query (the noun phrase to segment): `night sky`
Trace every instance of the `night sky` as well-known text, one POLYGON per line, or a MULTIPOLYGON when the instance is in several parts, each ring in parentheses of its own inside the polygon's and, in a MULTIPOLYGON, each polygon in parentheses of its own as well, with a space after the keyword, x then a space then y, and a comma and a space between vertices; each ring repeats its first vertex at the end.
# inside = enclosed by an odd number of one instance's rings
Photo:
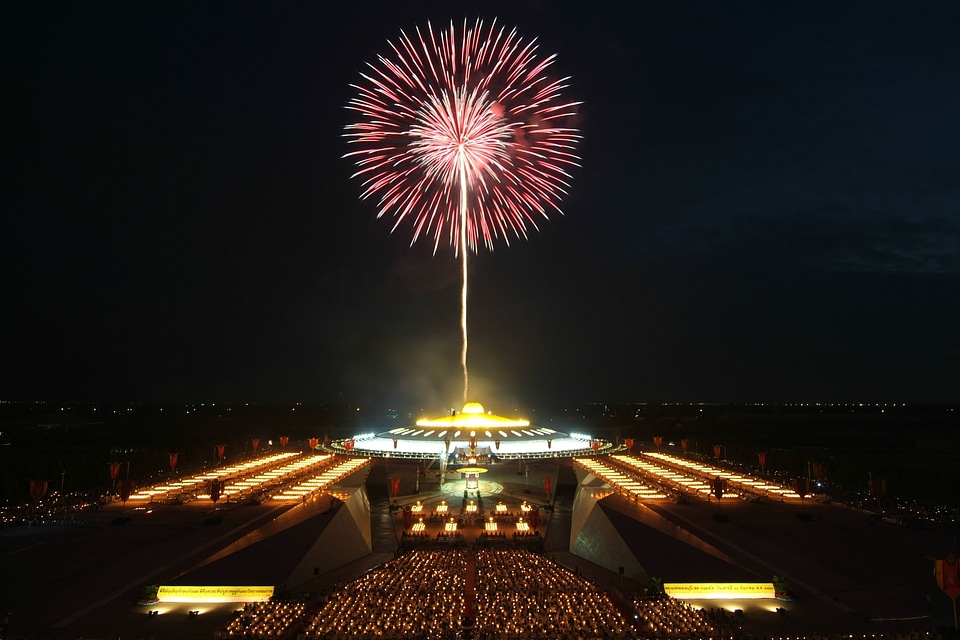
POLYGON ((79 3, 4 2, 2 22, 5 163, 0 239, 2 294, 0 400, 181 402, 336 402, 445 408, 460 405, 459 266, 451 250, 410 244, 410 229, 377 220, 374 203, 361 201, 342 128, 356 118, 345 108, 363 69, 403 28, 494 16, 559 57, 553 69, 572 78, 567 94, 581 102, 582 161, 562 211, 527 241, 481 253, 471 262, 470 367, 473 395, 490 409, 602 402, 960 402, 960 2, 557 2, 522 0, 517 2, 79 3))

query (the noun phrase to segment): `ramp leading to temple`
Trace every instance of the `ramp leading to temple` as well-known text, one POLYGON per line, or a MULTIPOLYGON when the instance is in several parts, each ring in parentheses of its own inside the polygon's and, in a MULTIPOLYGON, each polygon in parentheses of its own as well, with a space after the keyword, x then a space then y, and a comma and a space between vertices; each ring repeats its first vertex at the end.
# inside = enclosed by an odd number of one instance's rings
POLYGON ((634 581, 644 583, 648 582, 650 577, 605 513, 599 506, 599 501, 606 497, 607 493, 596 494, 591 487, 579 486, 576 492, 569 542, 570 552, 610 571, 617 572, 634 581))
POLYGON ((577 479, 572 468, 568 465, 561 464, 558 469, 553 506, 546 529, 544 541, 544 551, 548 553, 567 552, 570 548, 570 535, 574 500, 577 487, 577 479))
POLYGON ((385 463, 381 461, 376 461, 373 466, 367 479, 366 488, 370 503, 371 548, 373 553, 395 553, 399 546, 396 527, 390 508, 388 481, 385 463))
POLYGON ((757 576, 708 543, 641 504, 633 503, 616 494, 611 487, 595 476, 581 470, 576 473, 580 481, 575 497, 569 542, 572 553, 599 566, 638 582, 647 582, 652 575, 668 582, 693 582, 706 581, 729 582, 757 580, 757 576))
POLYGON ((292 588, 305 583, 316 576, 325 574, 371 553, 372 545, 370 504, 365 486, 340 489, 341 495, 347 495, 342 506, 329 524, 316 539, 289 576, 286 583, 292 588))
POLYGON ((365 470, 349 476, 317 498, 306 501, 286 511, 279 516, 235 540, 197 565, 167 583, 173 585, 284 585, 293 588, 320 574, 333 570, 371 553, 370 506, 364 486, 367 474, 365 470))

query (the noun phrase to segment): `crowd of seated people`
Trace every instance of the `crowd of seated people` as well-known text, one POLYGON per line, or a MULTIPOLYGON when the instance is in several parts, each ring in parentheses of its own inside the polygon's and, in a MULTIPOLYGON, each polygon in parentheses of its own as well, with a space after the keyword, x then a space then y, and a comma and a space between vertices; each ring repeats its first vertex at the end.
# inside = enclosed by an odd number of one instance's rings
POLYGON ((504 539, 506 538, 506 533, 502 531, 484 531, 480 533, 480 538, 483 539, 495 538, 504 539))
POLYGON ((439 532, 436 537, 437 541, 454 541, 463 542, 463 535, 458 532, 439 532))
POLYGON ((409 539, 423 539, 430 540, 430 533, 423 531, 425 532, 402 532, 402 538, 409 539))
MULTIPOLYGON (((449 549, 445 550, 414 550, 386 563, 321 599, 318 606, 305 617, 301 607, 273 602, 250 605, 225 630, 221 637, 262 638, 273 637, 346 639, 433 638, 455 637, 465 612, 467 551, 449 549)), ((476 555, 474 637, 503 638, 554 638, 566 640, 634 637, 633 628, 601 589, 541 555, 518 549, 477 550, 476 555)))
POLYGON ((233 618, 223 631, 217 634, 217 638, 256 638, 281 637, 290 634, 303 626, 308 620, 312 611, 305 602, 274 599, 266 602, 249 603, 233 618))
POLYGON ((476 583, 476 624, 478 635, 482 637, 515 639, 524 638, 552 638, 564 640, 635 637, 631 624, 615 606, 603 590, 546 557, 524 550, 504 548, 481 550, 476 553, 477 578, 476 583))
POLYGON ((718 637, 718 629, 710 620, 705 611, 696 609, 685 602, 664 596, 660 598, 652 599, 634 597, 631 602, 637 614, 639 633, 649 637, 664 638, 705 638, 718 637))
POLYGON ((449 549, 445 550, 416 550, 400 556, 367 573, 328 596, 313 620, 304 628, 303 637, 331 639, 445 637, 458 626, 463 613, 463 595, 465 583, 466 559, 464 550, 449 549))
MULTIPOLYGON (((733 638, 738 636, 733 627, 705 611, 668 597, 634 597, 616 604, 603 589, 543 555, 516 548, 480 548, 475 551, 449 548, 415 550, 405 553, 311 603, 279 601, 247 605, 217 638, 267 639, 271 638, 349 640, 461 638, 469 582, 474 596, 470 636, 480 639, 514 640, 537 639, 565 640, 733 638), (471 564, 476 570, 467 575, 471 564)), ((873 634, 869 640, 940 640, 936 634, 919 632, 910 634, 873 634)), ((840 635, 824 635, 795 640, 840 640, 840 635)), ((855 636, 843 635, 843 640, 856 640, 855 636)))

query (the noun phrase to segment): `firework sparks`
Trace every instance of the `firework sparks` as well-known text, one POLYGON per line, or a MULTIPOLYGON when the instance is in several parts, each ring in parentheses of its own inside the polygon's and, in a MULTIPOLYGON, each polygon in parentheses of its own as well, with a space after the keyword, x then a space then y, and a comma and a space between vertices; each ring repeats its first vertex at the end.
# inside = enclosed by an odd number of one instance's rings
POLYGON ((466 219, 467 246, 475 252, 481 244, 492 250, 496 239, 509 244, 511 236, 524 237, 552 212, 559 212, 558 203, 569 186, 569 169, 579 163, 576 151, 580 133, 568 124, 574 120, 578 103, 562 99, 567 79, 552 80, 548 73, 555 57, 538 58, 535 41, 524 43, 515 32, 477 21, 475 25, 435 32, 429 25, 424 33, 417 29, 414 38, 402 32, 398 43, 391 43, 392 57, 381 56, 362 76, 365 82, 354 86, 358 94, 347 106, 359 115, 359 121, 346 127, 346 137, 355 148, 346 155, 358 164, 354 177, 362 180, 364 198, 377 198, 378 216, 395 218, 394 229, 409 221, 413 228, 412 242, 430 237, 435 249, 444 241, 459 250, 461 217, 466 219), (467 191, 466 216, 461 210, 460 190, 467 191))
POLYGON ((549 72, 555 56, 539 57, 535 41, 524 42, 517 34, 493 23, 487 27, 479 20, 473 25, 434 31, 430 25, 411 36, 402 31, 398 41, 390 44, 391 54, 369 64, 362 83, 354 86, 358 93, 346 106, 360 116, 357 122, 347 126, 345 136, 354 148, 345 156, 355 160, 364 198, 377 199, 378 217, 394 217, 393 231, 406 223, 412 226, 411 244, 428 237, 436 250, 447 242, 462 258, 462 310, 464 398, 467 402, 467 253, 484 246, 492 251, 497 240, 509 245, 511 238, 524 238, 552 213, 560 213, 559 202, 569 187, 569 170, 580 162, 575 151, 581 135, 572 125, 578 103, 563 99, 567 78, 551 79, 549 72))

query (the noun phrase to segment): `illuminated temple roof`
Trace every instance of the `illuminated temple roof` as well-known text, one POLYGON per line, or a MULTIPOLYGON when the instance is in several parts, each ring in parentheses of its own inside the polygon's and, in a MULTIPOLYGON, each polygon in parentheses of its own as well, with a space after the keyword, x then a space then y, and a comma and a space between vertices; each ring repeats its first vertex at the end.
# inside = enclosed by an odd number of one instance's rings
POLYGON ((598 443, 594 450, 594 441, 589 435, 564 433, 551 428, 535 426, 525 419, 503 417, 486 412, 480 403, 466 403, 460 412, 444 417, 419 419, 415 425, 394 428, 380 433, 359 435, 349 440, 334 443, 332 448, 358 455, 431 458, 452 453, 459 449, 474 447, 479 450, 487 450, 490 454, 505 458, 538 456, 545 457, 580 455, 597 452, 608 453, 610 443, 598 443))
MULTIPOLYGON (((510 419, 485 413, 482 404, 475 402, 466 403, 460 412, 447 417, 428 419, 421 419, 416 422, 416 427, 429 427, 448 430, 452 428, 457 429, 471 428, 475 429, 494 428, 523 428, 529 426, 529 421, 524 419, 510 419)), ((507 438, 507 434, 503 432, 502 437, 507 438)))

